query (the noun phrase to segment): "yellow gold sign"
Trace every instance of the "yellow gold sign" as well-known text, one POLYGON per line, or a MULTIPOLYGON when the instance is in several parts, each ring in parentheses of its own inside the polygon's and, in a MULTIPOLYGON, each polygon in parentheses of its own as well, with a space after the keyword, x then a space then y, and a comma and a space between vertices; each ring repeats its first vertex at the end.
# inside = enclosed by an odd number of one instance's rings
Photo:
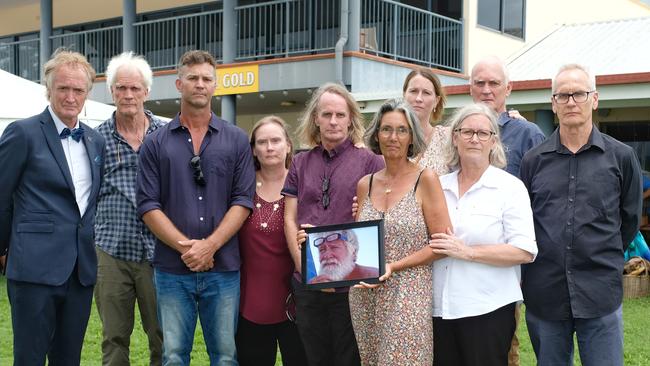
POLYGON ((249 65, 247 66, 241 66, 221 68, 217 68, 217 88, 215 91, 214 95, 225 95, 251 93, 259 91, 259 65, 249 65))

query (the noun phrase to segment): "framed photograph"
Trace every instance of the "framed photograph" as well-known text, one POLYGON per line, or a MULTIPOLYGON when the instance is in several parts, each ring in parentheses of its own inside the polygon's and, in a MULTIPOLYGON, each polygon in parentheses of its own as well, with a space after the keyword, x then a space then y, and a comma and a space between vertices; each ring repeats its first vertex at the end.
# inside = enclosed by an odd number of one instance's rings
POLYGON ((305 229, 308 236, 306 241, 302 246, 302 280, 306 287, 310 289, 345 287, 354 285, 362 281, 368 283, 379 283, 378 278, 385 273, 384 244, 384 234, 383 219, 315 227, 305 229))

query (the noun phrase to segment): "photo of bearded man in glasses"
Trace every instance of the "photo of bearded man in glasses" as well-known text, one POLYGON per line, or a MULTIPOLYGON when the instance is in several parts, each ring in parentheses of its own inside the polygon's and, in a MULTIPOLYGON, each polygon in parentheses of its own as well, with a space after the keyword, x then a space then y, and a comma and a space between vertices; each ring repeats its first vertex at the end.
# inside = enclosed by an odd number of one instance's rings
POLYGON ((326 282, 351 280, 375 277, 380 276, 378 268, 357 264, 359 249, 359 242, 356 234, 351 230, 341 230, 343 231, 318 233, 318 237, 315 238, 313 244, 318 250, 319 261, 320 265, 317 269, 317 276, 309 281, 310 284, 326 282))

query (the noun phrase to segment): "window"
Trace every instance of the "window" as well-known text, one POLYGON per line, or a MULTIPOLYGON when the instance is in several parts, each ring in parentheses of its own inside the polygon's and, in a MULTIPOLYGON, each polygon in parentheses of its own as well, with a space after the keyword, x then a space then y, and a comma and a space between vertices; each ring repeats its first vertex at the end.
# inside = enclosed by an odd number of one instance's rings
MULTIPOLYGON (((650 171, 650 122, 640 120, 642 121, 630 121, 611 123, 605 123, 601 122, 598 127, 601 131, 634 148, 641 165, 644 170, 650 171)), ((598 112, 605 110, 601 108, 598 112)))
POLYGON ((462 9, 463 1, 453 0, 401 0, 400 3, 408 5, 439 14, 448 17, 455 19, 460 20, 462 16, 462 9))
POLYGON ((478 0, 478 24, 518 38, 524 38, 525 8, 525 0, 478 0))

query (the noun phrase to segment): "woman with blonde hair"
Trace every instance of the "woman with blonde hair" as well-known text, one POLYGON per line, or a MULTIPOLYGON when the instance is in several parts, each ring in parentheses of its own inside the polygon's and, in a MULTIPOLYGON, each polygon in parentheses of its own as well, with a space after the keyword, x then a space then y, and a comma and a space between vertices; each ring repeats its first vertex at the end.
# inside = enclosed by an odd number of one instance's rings
POLYGON ((483 104, 472 104, 457 111, 450 121, 451 141, 447 148, 447 163, 454 171, 439 178, 454 229, 432 235, 430 246, 434 254, 446 257, 433 263, 433 324, 435 343, 434 361, 436 366, 507 365, 510 346, 515 329, 514 311, 516 302, 523 300, 519 280, 519 265, 533 261, 537 253, 531 206, 527 190, 520 180, 503 170, 506 160, 498 129, 497 118, 493 111, 483 104))
POLYGON ((413 159, 422 166, 429 168, 439 175, 446 174, 449 170, 445 163, 444 154, 444 147, 448 139, 449 133, 449 129, 440 123, 441 118, 444 112, 444 107, 446 100, 446 96, 442 84, 436 75, 429 68, 419 68, 410 72, 405 79, 403 86, 403 98, 412 108, 416 114, 426 142, 426 149, 420 154, 413 159))

